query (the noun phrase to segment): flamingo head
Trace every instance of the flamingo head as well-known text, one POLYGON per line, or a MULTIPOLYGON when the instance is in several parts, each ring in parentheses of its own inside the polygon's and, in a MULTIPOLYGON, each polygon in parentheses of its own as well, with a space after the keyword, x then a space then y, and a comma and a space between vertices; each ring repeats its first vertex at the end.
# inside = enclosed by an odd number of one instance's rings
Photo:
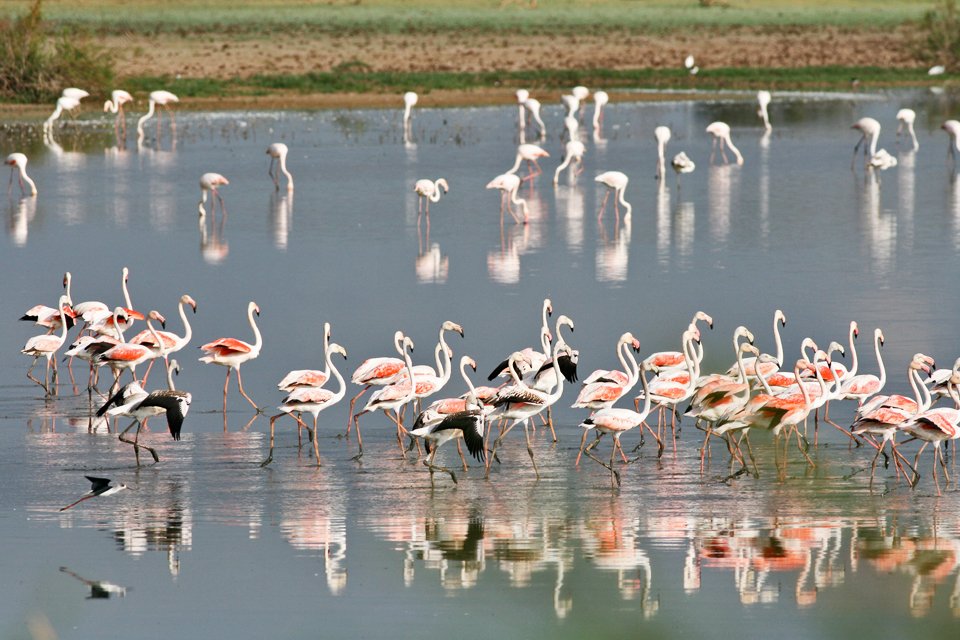
POLYGON ((463 356, 461 359, 461 364, 469 366, 475 371, 477 370, 477 365, 473 358, 469 356, 463 356))
POLYGON ((347 353, 346 349, 342 346, 336 343, 332 343, 328 346, 331 353, 338 353, 344 357, 344 359, 347 359, 347 353))
POLYGON ((197 310, 197 304, 195 300, 190 296, 185 294, 181 296, 180 301, 181 304, 188 304, 192 309, 195 314, 197 310))
POLYGON ((445 321, 442 326, 442 331, 455 331, 462 337, 464 337, 464 331, 461 325, 458 324, 451 321, 445 321))

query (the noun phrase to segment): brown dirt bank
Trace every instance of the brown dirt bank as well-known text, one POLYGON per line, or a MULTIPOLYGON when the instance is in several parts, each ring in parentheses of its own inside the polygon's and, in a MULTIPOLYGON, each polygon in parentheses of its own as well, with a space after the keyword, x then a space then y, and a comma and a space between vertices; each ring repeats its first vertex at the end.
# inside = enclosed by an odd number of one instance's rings
POLYGON ((420 36, 404 34, 328 34, 296 33, 288 35, 251 36, 129 35, 97 39, 115 54, 117 77, 175 75, 190 77, 246 77, 258 74, 291 74, 333 70, 340 65, 361 63, 373 71, 487 71, 491 70, 677 68, 686 55, 693 53, 700 67, 800 67, 830 65, 855 66, 908 67, 923 66, 912 52, 913 29, 906 25, 892 30, 846 30, 824 27, 743 27, 724 29, 701 29, 657 35, 628 32, 558 36, 453 32, 420 36))

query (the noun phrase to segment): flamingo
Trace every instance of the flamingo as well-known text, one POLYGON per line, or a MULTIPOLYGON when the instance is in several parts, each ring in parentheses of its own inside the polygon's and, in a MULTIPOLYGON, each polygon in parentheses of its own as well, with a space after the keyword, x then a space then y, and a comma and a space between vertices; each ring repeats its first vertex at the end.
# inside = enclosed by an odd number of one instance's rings
POLYGON ((26 155, 22 153, 16 152, 8 155, 5 160, 5 164, 11 166, 10 179, 8 183, 8 194, 12 185, 14 170, 19 170, 19 183, 22 197, 26 195, 25 182, 30 188, 29 196, 36 196, 38 192, 35 182, 26 174, 26 167, 28 160, 26 155))
MULTIPOLYGON (((561 397, 563 388, 563 379, 559 371, 559 357, 560 341, 553 346, 553 366, 558 384, 552 393, 541 392, 522 385, 513 385, 503 388, 490 403, 499 411, 498 416, 514 420, 497 438, 487 459, 487 475, 489 475, 490 461, 496 454, 499 444, 514 426, 523 422, 527 446, 527 451, 534 469, 537 480, 540 477, 529 435, 530 419, 554 404, 561 397)), ((563 325, 573 328, 573 322, 564 314, 557 319, 558 326, 563 325)), ((520 354, 515 353, 511 357, 511 361, 520 354)))
MULTIPOLYGON (((158 331, 144 330, 132 339, 131 343, 144 345, 154 350, 157 356, 163 357, 169 371, 169 354, 182 350, 192 340, 192 329, 184 309, 184 305, 189 305, 195 314, 197 310, 197 303, 189 294, 184 294, 179 298, 178 311, 184 327, 184 333, 182 337, 167 331, 158 331), (156 342, 158 337, 161 342, 156 342)), ((153 364, 152 360, 144 377, 144 384, 153 364)))
POLYGON ((893 167, 897 166, 898 162, 897 158, 884 149, 879 149, 874 155, 870 157, 867 164, 871 168, 883 171, 893 167))
POLYGON ((948 386, 951 379, 960 367, 960 358, 958 358, 952 369, 937 369, 931 373, 929 377, 923 384, 929 385, 930 393, 935 396, 948 396, 948 386))
MULTIPOLYGON (((286 391, 291 391, 300 387, 311 387, 318 388, 324 386, 329 379, 330 371, 330 364, 325 364, 325 370, 293 370, 286 374, 277 385, 279 390, 286 391)), ((331 326, 329 322, 324 322, 323 329, 322 348, 326 362, 326 354, 329 348, 329 342, 331 335, 331 326)))
POLYGON ((134 102, 133 97, 126 90, 116 89, 111 92, 111 98, 104 102, 103 111, 116 114, 115 125, 115 129, 119 132, 122 125, 124 138, 126 135, 126 123, 124 111, 124 104, 134 102))
POLYGON ((71 111, 80 105, 80 98, 65 96, 60 96, 57 101, 55 109, 43 124, 43 131, 48 134, 52 131, 53 124, 61 115, 63 111, 71 111))
POLYGON ((143 424, 148 418, 165 413, 169 432, 174 440, 180 441, 182 425, 192 401, 192 396, 189 392, 167 389, 147 393, 140 384, 135 381, 126 385, 120 389, 97 410, 96 417, 111 416, 125 416, 134 418, 133 422, 118 435, 120 441, 133 445, 138 467, 140 463, 138 450, 142 447, 150 452, 155 462, 159 462, 159 456, 153 448, 139 443, 139 435, 143 424), (134 440, 129 440, 125 435, 134 425, 138 426, 134 440))
MULTIPOLYGON (((621 408, 605 408, 595 412, 580 425, 584 430, 579 452, 586 455, 609 470, 619 487, 621 483, 620 474, 614 468, 615 454, 619 450, 624 462, 629 463, 622 449, 620 438, 624 433, 636 427, 643 425, 650 412, 651 404, 650 395, 647 391, 646 368, 641 365, 639 375, 644 392, 645 399, 643 411, 637 411, 621 408), (599 431, 601 436, 605 433, 612 433, 614 440, 609 465, 590 453, 599 441, 599 436, 593 444, 584 449, 587 433, 592 429, 599 431)), ((575 466, 579 463, 580 454, 578 454, 575 466)), ((663 451, 661 442, 659 450, 663 451)))
MULTIPOLYGON (((137 124, 138 138, 144 138, 143 123, 153 116, 158 105, 166 110, 171 119, 171 126, 175 126, 175 117, 170 107, 171 103, 179 102, 179 98, 174 94, 168 91, 162 90, 151 91, 148 97, 149 104, 147 113, 140 117, 137 124)), ((158 132, 160 125, 160 112, 156 110, 157 116, 157 126, 158 132)))
POLYGON ((545 137, 546 130, 545 125, 540 115, 541 107, 540 101, 534 98, 528 98, 522 103, 526 110, 530 112, 531 116, 537 124, 539 130, 539 134, 541 138, 545 137))
POLYGON ((757 94, 758 109, 757 114, 763 121, 765 130, 768 132, 772 131, 772 126, 769 119, 768 110, 768 106, 772 99, 771 93, 766 90, 759 90, 757 94))
POLYGON ((593 115, 593 126, 595 130, 599 130, 602 126, 603 120, 603 109, 609 102, 609 97, 608 93, 602 90, 598 90, 593 93, 595 105, 593 115))
POLYGON ((542 169, 538 162, 539 158, 549 157, 550 154, 542 148, 533 144, 520 144, 517 149, 515 163, 512 168, 504 173, 514 174, 518 171, 522 162, 526 161, 528 166, 528 175, 522 180, 531 180, 542 173, 542 169), (532 171, 535 166, 536 172, 532 171))
POLYGON ((882 390, 886 381, 886 372, 879 348, 884 344, 884 337, 881 329, 877 328, 874 333, 875 352, 880 372, 879 377, 872 374, 861 374, 850 377, 844 381, 841 387, 842 399, 856 399, 862 406, 866 399, 882 390))
POLYGON ((624 193, 629 181, 628 177, 624 173, 617 171, 608 171, 595 176, 595 181, 601 183, 608 188, 601 203, 598 214, 598 220, 601 219, 606 203, 612 190, 615 195, 614 205, 615 209, 616 219, 619 220, 619 205, 622 204, 626 210, 623 218, 629 218, 632 214, 632 206, 624 199, 624 193))
POLYGON ((680 188, 680 175, 691 173, 695 170, 696 166, 694 162, 682 151, 674 156, 671 162, 671 165, 677 177, 677 187, 680 188))
POLYGON ((413 340, 399 332, 401 341, 397 344, 398 352, 404 357, 404 365, 407 376, 406 380, 401 379, 380 389, 372 395, 362 410, 353 418, 357 428, 359 454, 353 458, 358 461, 363 455, 362 437, 359 424, 359 417, 370 412, 381 410, 397 426, 397 438, 401 451, 401 455, 405 454, 402 442, 402 435, 408 432, 404 427, 400 409, 414 399, 416 391, 416 380, 410 354, 414 347, 413 340), (390 415, 390 411, 394 412, 396 417, 390 415))
POLYGON ((929 391, 919 378, 921 369, 929 372, 926 355, 918 353, 911 360, 908 367, 908 379, 915 395, 916 400, 900 396, 876 396, 870 400, 869 406, 863 405, 858 411, 858 417, 849 430, 856 435, 869 434, 875 436, 881 436, 882 440, 871 463, 871 475, 870 486, 872 487, 877 460, 889 441, 896 467, 902 471, 901 460, 906 461, 896 448, 895 435, 900 426, 918 414, 929 409, 931 397, 929 391))
POLYGON ((32 337, 27 342, 21 352, 27 355, 33 355, 34 359, 28 372, 27 377, 43 387, 46 394, 50 394, 49 379, 49 374, 52 360, 54 373, 53 378, 55 383, 57 375, 57 366, 54 357, 56 353, 63 345, 66 339, 67 327, 64 308, 70 303, 67 295, 61 295, 58 302, 58 306, 62 331, 60 336, 45 334, 32 337), (32 376, 33 368, 40 356, 46 357, 47 363, 44 384, 32 376))
POLYGON ((617 400, 625 395, 636 384, 639 373, 639 366, 629 350, 638 351, 641 343, 630 332, 626 332, 617 341, 615 352, 624 370, 595 370, 584 380, 583 385, 572 407, 598 410, 611 407, 617 400))
POLYGON ((403 118, 403 126, 406 131, 410 126, 412 108, 418 103, 418 94, 412 91, 408 91, 403 94, 404 107, 403 118))
POLYGON ((419 179, 415 184, 413 190, 418 196, 418 221, 420 216, 424 211, 424 202, 426 202, 426 213, 429 221, 429 204, 439 202, 441 195, 449 192, 449 187, 447 181, 443 178, 439 178, 434 181, 427 179, 419 179))
POLYGON ((880 124, 875 118, 865 117, 856 121, 850 128, 860 130, 861 136, 854 148, 853 157, 851 163, 851 168, 853 168, 857 152, 862 144, 864 151, 864 159, 865 163, 877 153, 877 143, 881 128, 880 124), (869 137, 869 143, 867 142, 869 137))
MULTIPOLYGON (((343 377, 331 361, 331 353, 337 353, 347 359, 347 353, 345 348, 335 343, 330 343, 325 350, 325 365, 337 381, 339 389, 335 392, 318 387, 295 387, 283 400, 279 409, 281 413, 271 418, 270 423, 270 447, 268 457, 261 463, 261 467, 267 466, 273 459, 275 421, 284 415, 290 415, 294 412, 310 412, 313 417, 313 428, 311 432, 315 457, 318 466, 320 466, 317 425, 319 413, 341 401, 345 394, 345 383, 343 377)), ((298 423, 298 428, 305 425, 299 417, 293 416, 298 423)))
MULTIPOLYGON (((60 326, 59 310, 42 304, 37 304, 27 310, 19 319, 21 321, 29 321, 41 326, 48 328, 51 332, 58 330, 60 326)), ((69 306, 72 302, 70 295, 70 284, 71 276, 70 272, 65 272, 63 280, 63 286, 66 292, 65 294, 68 299, 68 306, 65 310, 68 329, 73 327, 77 313, 69 306)))
MULTIPOLYGON (((527 370, 537 371, 546 361, 549 357, 549 349, 550 331, 548 321, 553 312, 552 302, 550 298, 545 298, 542 305, 540 337, 541 336, 541 351, 539 352, 530 347, 521 350, 517 362, 529 365, 527 370)), ((508 368, 508 358, 499 364, 488 376, 488 381, 492 381, 496 377, 502 375, 510 375, 510 373, 503 374, 508 368)), ((519 373, 518 369, 513 370, 519 373)))
POLYGON ((501 221, 504 210, 508 211, 514 219, 517 224, 523 222, 525 225, 528 221, 528 209, 526 200, 518 197, 517 194, 522 181, 515 173, 507 173, 498 175, 486 185, 486 189, 497 189, 501 191, 501 205, 500 209, 501 221), (520 206, 523 212, 523 217, 522 221, 511 207, 511 203, 520 206))
POLYGON ((128 287, 129 271, 128 267, 122 267, 121 286, 125 305, 122 309, 124 314, 119 315, 122 319, 118 326, 113 313, 106 304, 98 301, 91 301, 83 302, 73 306, 75 312, 79 314, 87 324, 87 328, 93 332, 114 337, 119 337, 118 329, 127 330, 135 320, 144 320, 143 314, 133 309, 128 287))
MULTIPOLYGON (((105 364, 110 367, 115 377, 111 393, 119 386, 119 379, 124 369, 129 369, 135 381, 137 381, 135 370, 138 365, 157 357, 159 352, 143 344, 138 344, 124 341, 119 316, 124 313, 123 308, 117 307, 114 312, 114 324, 118 330, 120 342, 94 357, 93 362, 101 366, 105 364)), ((153 335, 153 342, 162 343, 162 339, 151 324, 151 320, 157 320, 165 324, 163 317, 157 311, 153 310, 148 314, 147 325, 148 329, 153 335)))
POLYGON ((524 132, 526 124, 525 113, 525 103, 530 97, 529 91, 525 89, 518 89, 515 93, 519 108, 518 123, 518 127, 522 135, 523 131, 524 132))
POLYGON ((960 121, 951 119, 944 122, 941 127, 948 135, 950 139, 950 143, 948 146, 948 156, 955 162, 956 151, 960 151, 960 121))
POLYGON ((577 165, 576 176, 584 171, 583 163, 583 156, 586 150, 585 146, 581 141, 572 139, 566 143, 564 157, 562 162, 555 171, 554 177, 553 181, 555 185, 559 182, 560 173, 574 161, 577 165))
POLYGON ((265 153, 270 156, 270 166, 268 170, 268 175, 274 180, 275 188, 278 192, 280 187, 279 178, 279 173, 283 173, 287 180, 287 191, 294 191, 294 184, 292 175, 286 167, 286 160, 288 153, 288 148, 286 144, 277 142, 269 145, 265 153), (274 166, 275 162, 279 162, 279 170, 275 175, 274 171, 274 166))
MULTIPOLYGON (((757 357, 744 358, 743 361, 745 373, 748 377, 761 376, 766 376, 775 372, 784 363, 784 351, 780 331, 781 327, 786 327, 786 318, 784 313, 781 309, 776 309, 774 314, 773 323, 773 329, 776 351, 773 362, 771 362, 769 367, 757 367, 758 360, 757 357)), ((735 374, 739 365, 735 363, 727 369, 726 375, 731 376, 735 374)))
POLYGON ((896 116, 898 123, 896 134, 897 143, 904 128, 910 136, 912 141, 914 151, 919 150, 919 144, 914 129, 914 125, 916 118, 916 112, 912 109, 908 108, 904 108, 899 110, 896 116))
POLYGON ((728 162, 724 148, 729 147, 734 154, 738 165, 742 165, 744 161, 743 157, 739 150, 733 143, 731 137, 731 130, 729 124, 719 121, 715 121, 706 127, 706 132, 713 136, 712 142, 711 163, 713 162, 714 154, 718 144, 724 163, 728 162))
POLYGON ((201 350, 207 354, 198 360, 202 362, 215 364, 227 367, 227 370, 223 394, 223 411, 226 412, 227 393, 231 370, 236 369, 239 391, 254 408, 259 412, 259 408, 243 389, 240 368, 243 363, 258 357, 262 346, 262 337, 259 329, 255 322, 254 314, 260 315, 260 307, 252 300, 248 305, 248 321, 255 337, 255 341, 252 345, 244 341, 232 338, 220 338, 201 346, 201 350))
POLYGON ((688 71, 691 75, 695 75, 699 72, 699 67, 695 63, 695 59, 692 54, 687 56, 684 60, 684 66, 688 71))
POLYGON ((666 126, 657 126, 654 130, 654 136, 657 143, 658 159, 656 174, 656 179, 663 179, 665 172, 665 150, 667 145, 671 138, 672 134, 670 128, 666 126))
POLYGON ((201 191, 201 198, 198 204, 199 216, 205 216, 206 212, 204 206, 207 200, 208 192, 211 194, 211 214, 215 216, 215 206, 216 200, 219 200, 221 209, 221 216, 226 214, 223 199, 218 190, 219 186, 229 185, 229 180, 221 174, 209 172, 203 174, 200 179, 199 183, 201 191))
MULTIPOLYGON (((933 476, 939 497, 941 491, 937 474, 937 461, 940 461, 946 480, 950 481, 945 459, 941 445, 943 441, 960 439, 960 409, 942 407, 928 410, 918 414, 908 421, 901 425, 901 429, 913 437, 924 441, 915 458, 914 469, 918 467, 920 455, 931 442, 934 444, 934 451, 933 476)), ((958 407, 960 405, 960 399, 953 381, 949 385, 949 392, 958 407)), ((918 471, 913 484, 920 480, 918 471)))
MULTIPOLYGON (((682 337, 683 352, 686 369, 685 373, 672 372, 668 370, 655 377, 648 390, 644 392, 658 407, 658 442, 662 442, 663 432, 666 425, 665 413, 668 407, 671 411, 671 433, 673 434, 674 450, 676 446, 676 406, 692 397, 696 390, 696 385, 699 374, 699 367, 695 352, 694 343, 699 342, 699 332, 694 328, 686 330, 682 337)), ((639 403, 639 395, 635 402, 635 409, 639 403)))
MULTIPOLYGON (((352 422, 356 421, 356 416, 353 412, 357 400, 372 386, 383 386, 392 384, 399 379, 404 368, 404 360, 390 357, 367 358, 353 373, 351 378, 352 384, 363 385, 363 389, 351 399, 347 427, 348 433, 352 422)), ((403 342, 404 336, 401 331, 396 331, 394 335, 394 348, 403 355, 403 342)))
POLYGON ((580 103, 580 99, 571 94, 565 94, 561 96, 561 100, 566 110, 566 117, 576 119, 577 112, 579 109, 580 103))
POLYGON ((579 129, 579 123, 576 117, 572 116, 568 116, 564 118, 564 130, 560 137, 562 141, 565 137, 569 141, 577 140, 579 129))

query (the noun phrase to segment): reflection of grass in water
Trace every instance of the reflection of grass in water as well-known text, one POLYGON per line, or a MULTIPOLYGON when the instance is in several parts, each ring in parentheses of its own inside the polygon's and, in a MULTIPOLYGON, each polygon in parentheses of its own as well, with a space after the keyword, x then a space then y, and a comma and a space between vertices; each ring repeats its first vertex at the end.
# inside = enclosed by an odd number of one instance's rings
POLYGON ((640 69, 541 70, 506 72, 320 72, 301 74, 258 75, 245 79, 211 79, 143 77, 130 79, 125 84, 131 89, 142 93, 161 86, 183 97, 238 96, 262 95, 274 92, 321 93, 394 93, 410 90, 426 93, 434 90, 465 91, 478 88, 523 87, 541 90, 579 85, 602 86, 609 89, 639 87, 659 89, 696 89, 709 90, 766 88, 848 89, 855 78, 863 86, 921 85, 932 81, 922 69, 893 69, 874 67, 833 67, 794 68, 736 68, 708 69, 693 77, 684 70, 640 69))
POLYGON ((367 128, 367 124, 366 120, 360 117, 351 115, 349 113, 343 112, 336 115, 333 119, 334 126, 347 138, 353 135, 358 137, 364 133, 367 128))
MULTIPOLYGON (((894 3, 880 0, 732 0, 719 6, 701 7, 697 1, 671 2, 664 0, 553 0, 542 2, 536 10, 527 9, 523 3, 501 7, 501 0, 459 0, 455 4, 442 0, 382 0, 344 1, 327 4, 309 4, 287 0, 167 0, 161 3, 125 0, 45 0, 44 11, 48 18, 67 24, 90 26, 115 31, 217 31, 224 29, 261 32, 273 28, 305 28, 315 31, 336 32, 354 30, 417 34, 435 30, 528 31, 551 32, 621 29, 632 29, 646 32, 695 26, 754 25, 840 25, 853 27, 889 25, 920 19, 931 3, 909 0, 894 3)), ((22 9, 28 0, 7 0, 0 9, 0 17, 22 9)))

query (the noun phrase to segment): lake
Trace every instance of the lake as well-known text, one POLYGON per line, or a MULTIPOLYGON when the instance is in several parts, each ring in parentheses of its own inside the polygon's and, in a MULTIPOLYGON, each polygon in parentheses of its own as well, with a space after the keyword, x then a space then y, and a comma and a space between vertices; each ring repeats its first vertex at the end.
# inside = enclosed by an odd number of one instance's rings
MULTIPOLYGON (((958 299, 953 283, 960 264, 960 189, 940 124, 960 113, 956 94, 904 91, 844 94, 776 93, 770 109, 774 130, 764 136, 751 93, 708 100, 627 101, 609 104, 601 137, 584 130, 584 174, 550 179, 562 156, 560 96, 540 96, 548 129, 544 175, 520 189, 530 208, 530 224, 500 223, 499 193, 483 187, 514 163, 517 106, 474 109, 417 109, 406 137, 397 110, 177 113, 176 135, 150 125, 140 146, 132 124, 125 146, 90 105, 45 142, 37 123, 6 122, 0 129, 0 153, 25 152, 40 195, 20 200, 16 179, 5 202, 3 357, 0 361, 0 550, 4 563, 0 635, 11 638, 134 637, 155 634, 218 638, 343 636, 578 637, 761 635, 776 626, 785 637, 942 636, 960 617, 960 499, 955 484, 934 485, 928 450, 915 490, 882 464, 870 487, 870 447, 855 448, 833 427, 820 428, 811 468, 792 444, 785 459, 768 433, 752 438, 761 474, 733 476, 724 445, 715 442, 702 472, 698 453, 704 436, 685 418, 677 443, 658 458, 649 436, 616 488, 605 469, 588 458, 573 466, 587 411, 570 408, 577 390, 568 388, 554 409, 558 442, 541 426, 532 439, 542 479, 535 479, 519 429, 509 434, 487 480, 478 462, 462 472, 452 443, 437 455, 458 477, 431 476, 413 453, 401 458, 391 423, 381 414, 362 417, 365 456, 358 462, 355 436, 345 437, 348 399, 320 415, 319 469, 308 446, 298 450, 293 420, 278 420, 274 463, 261 469, 269 442, 269 417, 283 397, 275 385, 290 369, 322 368, 322 323, 350 355, 341 368, 347 377, 365 358, 394 355, 392 336, 400 328, 415 340, 414 362, 431 364, 438 328, 445 319, 463 324, 465 336, 447 335, 455 355, 470 354, 478 362, 477 383, 514 349, 538 344, 542 299, 577 323, 565 339, 580 352, 579 375, 618 365, 613 348, 622 332, 633 331, 644 353, 680 347, 680 335, 697 309, 712 314, 716 328, 703 332, 704 371, 725 370, 734 359, 730 336, 740 323, 751 328, 762 351, 774 352, 773 313, 784 310, 786 360, 793 363, 803 337, 846 343, 850 320, 859 322, 860 372, 878 373, 872 329, 882 327, 888 392, 909 393, 905 370, 912 354, 923 351, 948 368, 957 356, 958 299), (71 271, 73 299, 122 304, 121 269, 127 266, 133 307, 164 313, 169 331, 183 333, 175 303, 186 292, 197 301, 192 343, 176 356, 183 368, 175 383, 194 397, 181 442, 174 442, 157 418, 142 438, 159 452, 161 463, 136 467, 131 450, 103 428, 91 429, 86 366, 74 363, 74 386, 62 368, 58 393, 50 397, 24 376, 30 359, 17 351, 39 329, 15 319, 34 304, 56 305, 64 272, 71 271), (244 388, 267 413, 256 416, 231 383, 227 413, 221 412, 224 369, 200 363, 197 346, 223 335, 253 341, 245 310, 252 299, 261 308, 262 354, 242 367, 244 388), (880 145, 898 157, 899 166, 879 174, 850 166, 857 119, 865 115, 883 124, 880 145), (657 124, 673 129, 667 157, 683 149, 698 165, 677 187, 672 171, 661 187, 655 179, 657 124), (628 222, 597 213, 606 189, 592 178, 607 169, 625 172, 633 214, 628 222), (198 218, 199 176, 210 171, 225 174, 226 216, 198 218), (745 164, 710 164, 709 122, 728 121, 745 164), (286 142, 297 190, 274 192, 265 148, 286 142), (416 179, 447 179, 451 189, 418 225, 416 179), (83 475, 105 476, 132 488, 60 511, 90 487, 83 475), (919 152, 895 144, 896 112, 906 106, 916 109, 919 152)), ((831 408, 831 417, 847 427, 856 407, 849 401, 831 408)), ((455 365, 447 396, 465 390, 455 365)), ((622 437, 628 454, 641 441, 638 431, 622 437)), ((597 449, 602 460, 610 451, 607 437, 597 449)), ((156 368, 147 387, 161 388, 156 368)), ((911 463, 918 446, 902 447, 911 463)))

